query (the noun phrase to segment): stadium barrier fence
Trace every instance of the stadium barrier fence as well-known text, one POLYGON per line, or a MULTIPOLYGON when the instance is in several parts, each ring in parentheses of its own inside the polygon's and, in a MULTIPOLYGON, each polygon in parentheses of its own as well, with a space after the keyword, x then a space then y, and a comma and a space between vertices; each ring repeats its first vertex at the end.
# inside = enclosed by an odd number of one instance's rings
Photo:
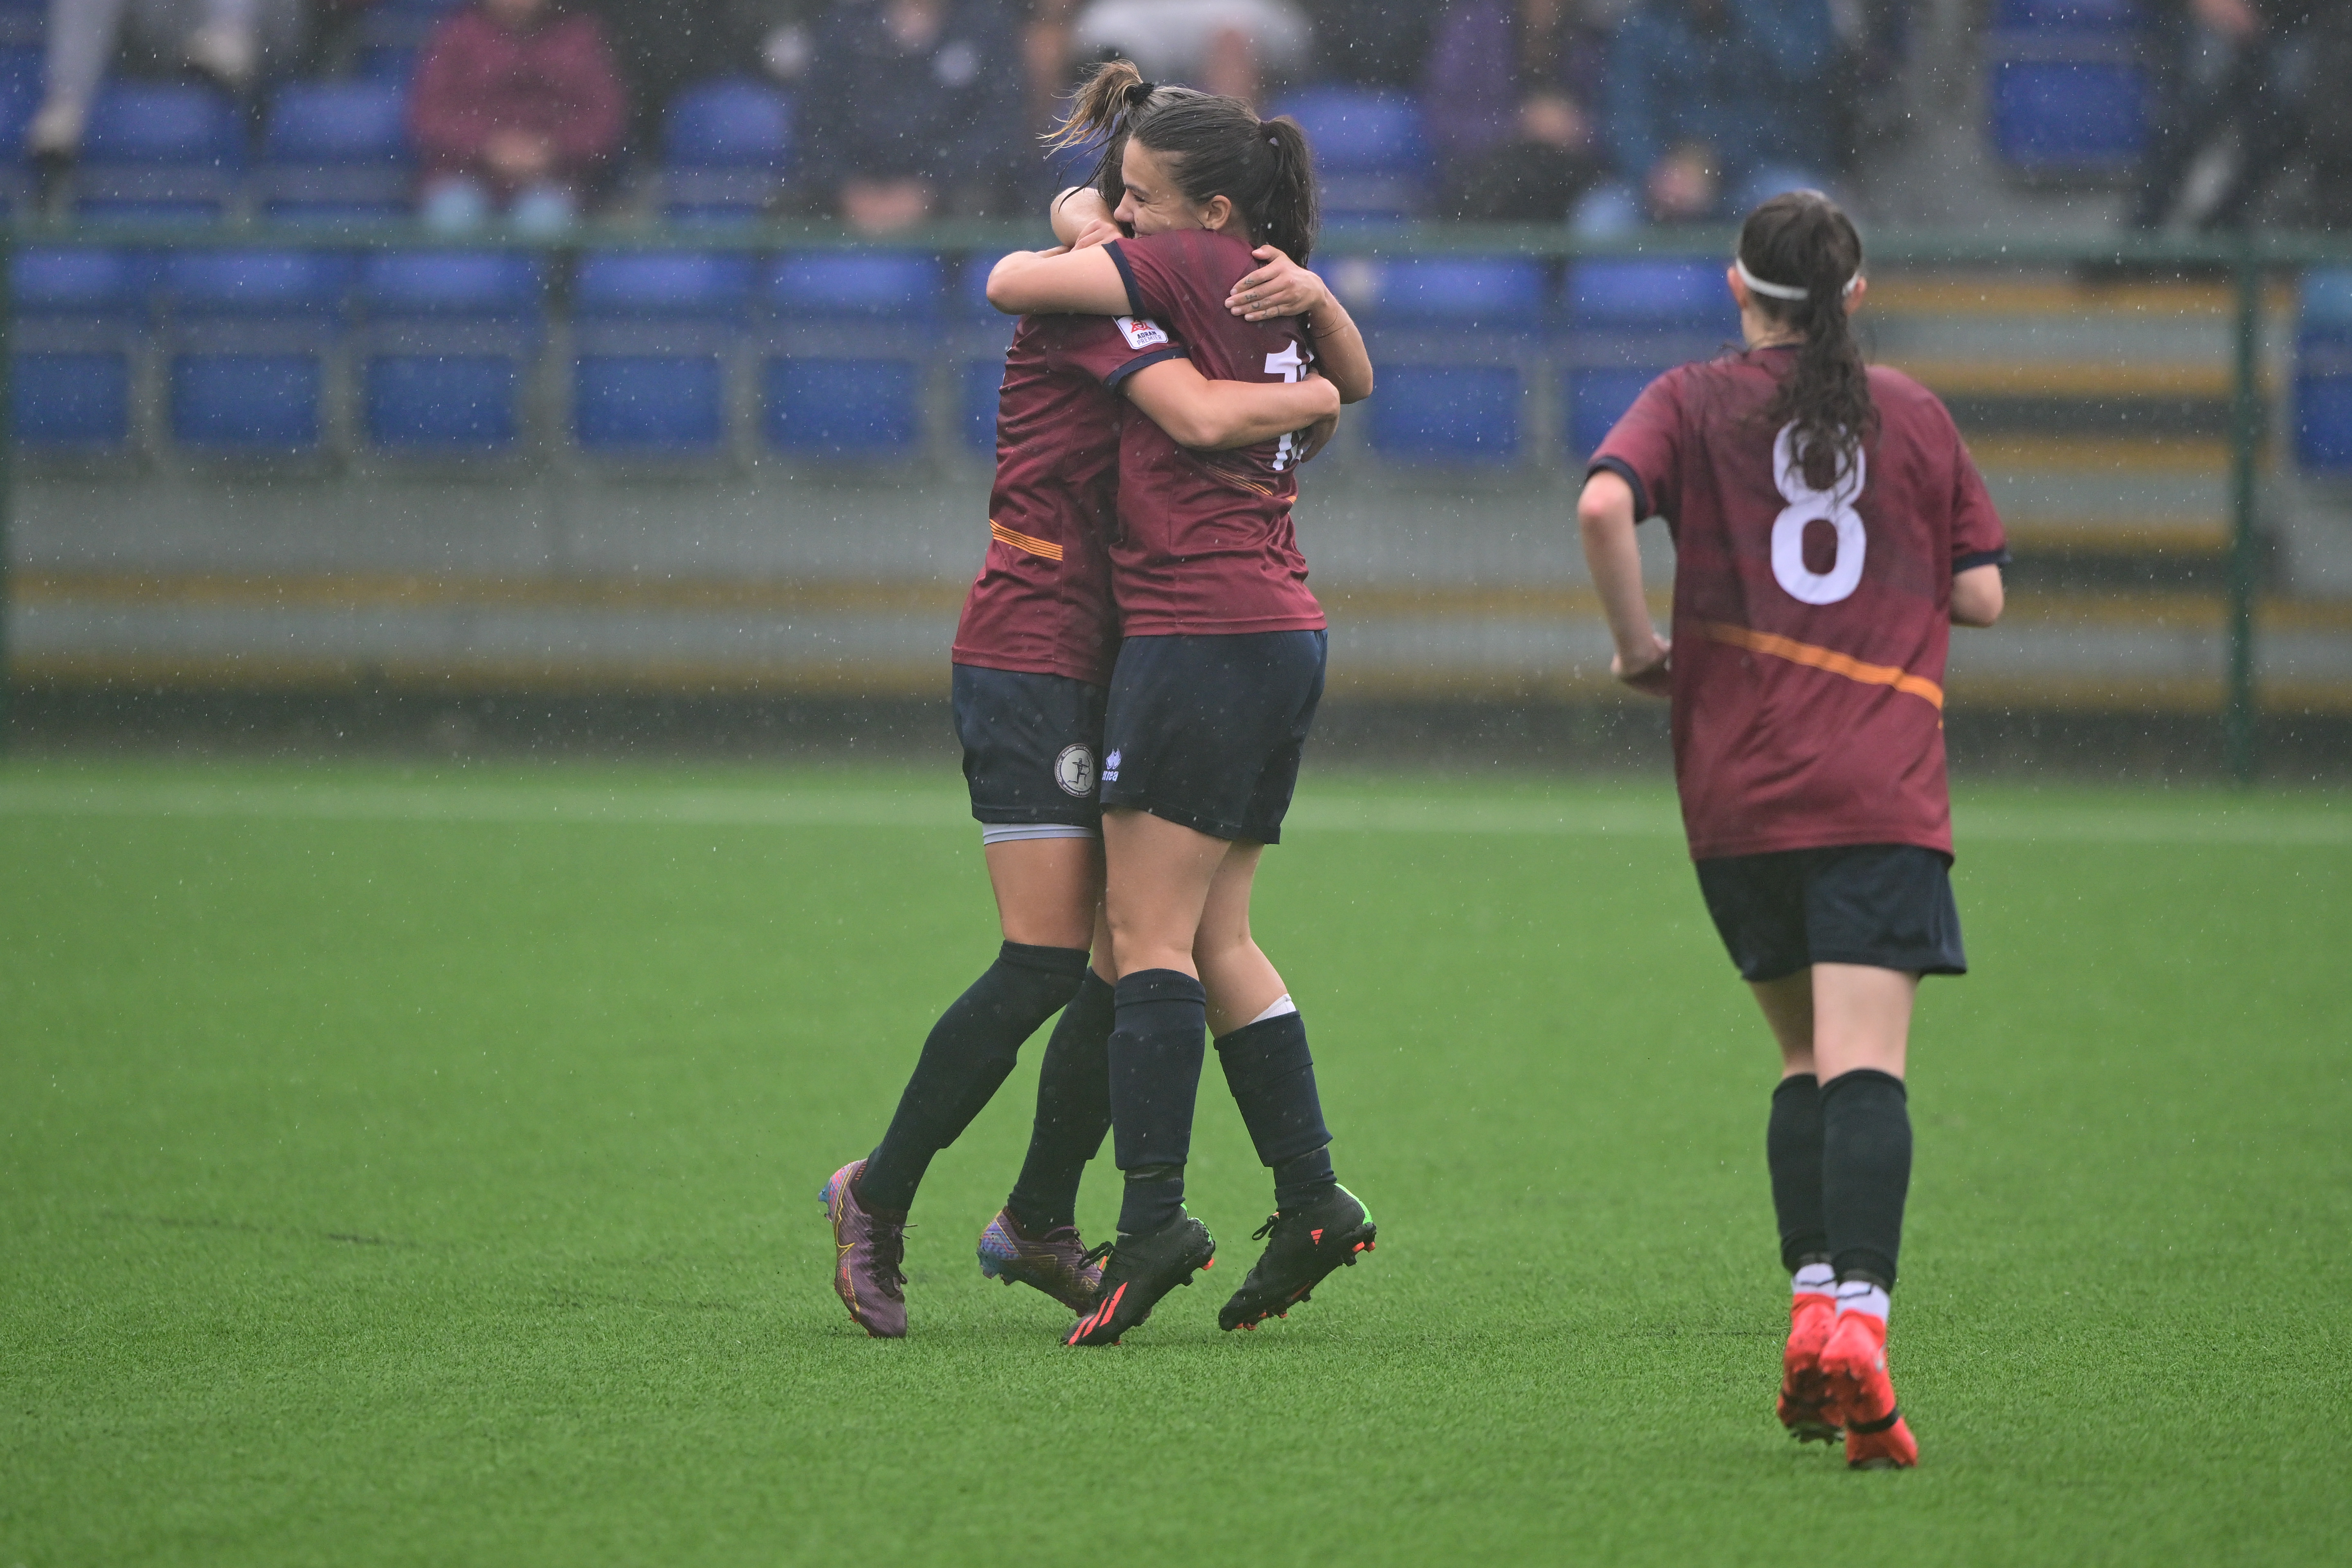
MULTIPOLYGON (((2352 242, 2326 236, 2262 234, 2200 238, 2010 235, 1875 228, 1866 237, 1872 266, 2003 270, 2105 269, 2116 275, 2227 277, 2234 305, 2228 430, 2230 517, 2225 589, 2228 657, 2224 723, 2229 771, 2244 782, 2258 770, 2255 599, 2259 569, 2258 469, 2271 416, 2263 368, 2266 277, 2312 267, 2352 267, 2352 242)), ((943 222, 874 242, 830 224, 586 226, 555 242, 487 235, 453 242, 406 222, 347 225, 238 223, 199 226, 85 221, 0 226, 0 746, 9 731, 12 702, 10 536, 17 442, 14 429, 15 301, 10 290, 16 253, 28 247, 85 247, 176 252, 236 248, 346 253, 419 249, 519 250, 568 258, 585 252, 797 253, 876 251, 971 258, 1040 243, 1035 226, 1021 222, 943 222)), ((1411 225, 1336 226, 1320 237, 1318 256, 1390 260, 1473 258, 1570 262, 1613 258, 1717 259, 1729 255, 1736 235, 1728 229, 1661 231, 1607 240, 1580 239, 1545 225, 1411 225)), ((1422 328, 1423 337, 1454 330, 1438 320, 1422 328)))

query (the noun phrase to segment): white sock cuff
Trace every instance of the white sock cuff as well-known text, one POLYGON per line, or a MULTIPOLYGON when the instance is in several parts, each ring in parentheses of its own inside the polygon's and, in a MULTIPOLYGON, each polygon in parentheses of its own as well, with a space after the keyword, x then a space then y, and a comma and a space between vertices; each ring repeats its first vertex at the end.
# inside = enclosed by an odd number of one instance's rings
POLYGON ((1296 1014, 1298 1010, 1286 992, 1249 1022, 1253 1025, 1287 1015, 1296 1014))
POLYGON ((1875 1317, 1883 1322, 1889 1319, 1891 1303, 1886 1290, 1866 1280, 1853 1279, 1840 1282, 1836 1289, 1838 1312, 1859 1311, 1875 1317))
POLYGON ((1792 1294, 1833 1294, 1835 1289, 1834 1268, 1829 1263, 1811 1263, 1801 1267, 1791 1277, 1792 1294))

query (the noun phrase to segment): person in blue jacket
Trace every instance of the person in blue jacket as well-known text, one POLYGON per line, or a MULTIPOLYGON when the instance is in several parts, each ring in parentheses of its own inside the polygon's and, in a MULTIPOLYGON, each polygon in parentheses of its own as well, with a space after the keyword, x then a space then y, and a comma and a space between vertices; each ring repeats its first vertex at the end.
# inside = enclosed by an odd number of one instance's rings
POLYGON ((1613 234, 1651 223, 1725 221, 1786 190, 1821 187, 1829 155, 1831 66, 1836 42, 1828 0, 1640 0, 1624 16, 1612 43, 1605 76, 1602 129, 1619 177, 1588 195, 1572 221, 1585 234, 1613 234))

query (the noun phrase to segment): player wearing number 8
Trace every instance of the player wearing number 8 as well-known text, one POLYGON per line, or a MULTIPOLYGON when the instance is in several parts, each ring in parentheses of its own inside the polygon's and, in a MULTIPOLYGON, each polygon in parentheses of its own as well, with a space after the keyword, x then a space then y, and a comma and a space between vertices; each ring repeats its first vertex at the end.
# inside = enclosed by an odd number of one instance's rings
POLYGON ((1741 310, 1745 352, 1677 368, 1650 384, 1593 456, 1579 510, 1586 553, 1615 639, 1614 672, 1637 689, 1672 699, 1676 774, 1691 851, 1711 916, 1778 1040, 1784 1070, 1768 1121, 1767 1154, 1792 1306, 1779 1415, 1800 1439, 1844 1434, 1850 1464, 1910 1466, 1917 1453, 1885 1372, 1885 1329, 1912 1152, 1904 1078, 1911 1009, 1922 973, 1960 974, 1967 968, 1947 872, 1952 851, 1941 708, 1950 625, 1990 626, 2000 612, 2004 531, 1948 410, 1913 380, 1863 362, 1847 321, 1866 292, 1860 239, 1847 216, 1819 193, 1796 192, 1769 200, 1748 217, 1727 283, 1741 310), (1672 637, 1658 638, 1643 596, 1635 524, 1662 517, 1677 547, 1672 637))

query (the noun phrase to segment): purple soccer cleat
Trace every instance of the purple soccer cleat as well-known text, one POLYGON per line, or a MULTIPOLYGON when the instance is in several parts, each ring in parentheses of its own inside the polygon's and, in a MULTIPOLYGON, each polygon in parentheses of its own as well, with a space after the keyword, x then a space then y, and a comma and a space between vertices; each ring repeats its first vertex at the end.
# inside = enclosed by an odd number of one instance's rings
POLYGON ((982 1275, 1002 1280, 1008 1286, 1017 1281, 1038 1289, 1077 1313, 1090 1312, 1097 1302, 1102 1268, 1100 1263, 1088 1261, 1081 1237, 1073 1226, 1058 1226, 1033 1238, 1024 1231, 1009 1211, 1002 1208, 982 1232, 976 1249, 982 1275))
POLYGON ((902 1267, 905 1224, 877 1217, 858 1205, 854 1184, 866 1161, 860 1158, 835 1171, 820 1194, 833 1228, 837 1256, 833 1285, 853 1320, 873 1338, 903 1338, 908 1331, 902 1267))

